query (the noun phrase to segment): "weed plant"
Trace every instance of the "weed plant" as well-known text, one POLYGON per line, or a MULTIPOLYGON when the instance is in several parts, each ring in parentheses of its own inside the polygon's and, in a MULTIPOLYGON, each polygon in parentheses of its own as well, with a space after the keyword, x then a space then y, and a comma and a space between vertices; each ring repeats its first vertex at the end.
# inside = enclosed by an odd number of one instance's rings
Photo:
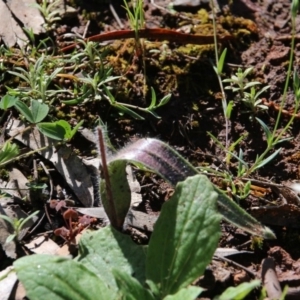
POLYGON ((213 0, 210 1, 213 13, 213 18, 215 42, 215 51, 216 65, 213 67, 217 76, 221 91, 223 112, 225 120, 226 140, 224 145, 212 134, 208 133, 212 139, 224 152, 226 157, 225 162, 228 167, 233 157, 238 161, 238 166, 235 174, 229 171, 216 171, 211 168, 201 168, 205 173, 222 177, 228 184, 234 196, 243 199, 249 195, 250 191, 250 180, 245 184, 243 179, 248 177, 274 159, 280 153, 281 148, 276 149, 276 145, 292 139, 294 137, 284 137, 288 132, 293 122, 300 105, 300 80, 296 71, 294 71, 293 78, 293 86, 295 97, 295 103, 293 112, 287 124, 278 133, 279 125, 286 100, 292 69, 295 44, 296 22, 296 15, 298 10, 299 4, 297 0, 293 0, 291 5, 292 27, 292 35, 291 48, 289 62, 283 94, 281 100, 280 107, 273 130, 270 129, 261 119, 257 117, 257 112, 268 109, 262 102, 260 97, 270 86, 266 86, 260 89, 260 82, 254 81, 248 81, 248 76, 252 71, 253 67, 248 67, 243 71, 240 67, 236 74, 229 79, 222 80, 222 74, 227 50, 225 48, 219 59, 216 32, 216 26, 213 0), (244 153, 240 145, 245 136, 240 137, 238 140, 229 144, 229 127, 231 114, 234 107, 235 101, 242 101, 246 106, 251 119, 260 124, 264 132, 266 138, 267 146, 263 153, 257 155, 256 159, 253 163, 249 163, 244 160, 244 153), (228 102, 225 93, 225 88, 237 94, 236 99, 228 102), (224 88, 223 83, 230 83, 230 85, 224 88), (237 155, 234 150, 238 147, 240 147, 237 155))
POLYGON ((0 213, 0 218, 4 220, 10 224, 13 230, 13 233, 8 236, 6 240, 6 243, 10 243, 12 241, 16 239, 18 242, 20 238, 20 234, 22 230, 28 221, 36 216, 39 212, 40 211, 36 211, 32 213, 29 216, 24 219, 24 218, 17 219, 15 218, 11 218, 5 215, 1 215, 0 213))

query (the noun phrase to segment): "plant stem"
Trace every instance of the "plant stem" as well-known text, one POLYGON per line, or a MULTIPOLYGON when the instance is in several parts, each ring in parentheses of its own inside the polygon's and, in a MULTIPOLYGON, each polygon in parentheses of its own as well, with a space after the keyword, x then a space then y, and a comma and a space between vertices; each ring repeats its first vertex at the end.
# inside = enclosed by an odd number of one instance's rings
POLYGON ((122 224, 118 224, 118 220, 114 201, 112 192, 110 179, 108 167, 107 165, 106 152, 104 141, 104 136, 101 128, 99 126, 98 131, 98 140, 101 159, 101 163, 103 176, 105 181, 105 186, 109 204, 110 206, 110 214, 108 214, 111 219, 111 223, 116 229, 120 229, 122 228, 122 224))
MULTIPOLYGON (((273 132, 273 136, 275 136, 277 128, 278 128, 280 119, 284 105, 286 101, 287 92, 290 79, 291 72, 293 63, 294 52, 295 44, 296 22, 295 18, 292 13, 291 21, 292 23, 292 31, 291 48, 289 62, 287 74, 284 89, 282 99, 280 104, 280 108, 276 121, 273 132)), ((275 139, 278 140, 278 139, 279 138, 275 139)))
MULTIPOLYGON (((229 132, 229 120, 227 117, 227 102, 225 93, 222 81, 220 74, 217 73, 217 76, 222 96, 222 103, 223 111, 225 119, 225 149, 228 150, 229 144, 228 138, 229 132)), ((218 51, 216 23, 215 17, 215 13, 214 0, 210 0, 210 4, 212 9, 212 19, 213 23, 214 39, 214 46, 215 52, 216 66, 218 66, 219 60, 218 51)))
POLYGON ((265 157, 268 153, 278 142, 281 138, 282 136, 288 129, 294 120, 297 111, 299 107, 299 100, 297 99, 293 114, 289 121, 282 131, 276 136, 276 132, 278 128, 282 112, 283 109, 286 101, 287 92, 289 84, 292 69, 294 53, 295 43, 296 26, 296 22, 295 18, 292 13, 291 21, 292 19, 292 31, 291 48, 288 69, 285 84, 279 111, 277 117, 275 125, 272 134, 271 143, 268 143, 268 145, 266 149, 258 158, 252 166, 253 167, 250 167, 245 176, 249 176, 256 168, 256 167, 265 157))

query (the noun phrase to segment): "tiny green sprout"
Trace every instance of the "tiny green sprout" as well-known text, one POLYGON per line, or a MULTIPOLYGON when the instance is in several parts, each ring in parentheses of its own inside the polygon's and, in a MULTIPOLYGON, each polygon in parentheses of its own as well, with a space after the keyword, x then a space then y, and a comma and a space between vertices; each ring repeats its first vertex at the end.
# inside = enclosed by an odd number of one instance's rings
POLYGON ((136 39, 137 41, 138 39, 138 30, 144 27, 145 25, 145 19, 143 7, 143 0, 137 0, 135 5, 134 6, 133 10, 131 10, 128 4, 128 1, 124 0, 124 7, 126 11, 129 21, 131 28, 135 31, 136 39))
POLYGON ((54 90, 48 89, 51 83, 58 73, 60 73, 63 68, 57 68, 49 75, 46 69, 47 63, 52 60, 43 54, 36 60, 35 64, 29 64, 29 70, 19 67, 15 67, 13 71, 9 71, 7 72, 19 78, 25 82, 29 87, 25 89, 21 87, 14 89, 7 87, 9 94, 27 99, 29 98, 40 99, 45 103, 49 98, 54 96, 55 94, 65 92, 65 90, 54 90))
POLYGON ((234 76, 233 74, 230 79, 222 80, 226 83, 230 83, 231 84, 224 89, 231 90, 235 93, 238 93, 238 97, 246 106, 248 110, 245 112, 250 112, 255 115, 258 111, 267 110, 268 108, 266 105, 262 104, 262 99, 260 98, 261 94, 270 88, 270 86, 266 86, 258 90, 256 89, 261 83, 257 81, 252 81, 248 82, 247 76, 253 71, 253 67, 249 67, 243 72, 240 67, 234 76), (250 88, 250 92, 248 91, 250 88))
POLYGON ((156 109, 167 104, 169 101, 171 97, 171 94, 168 94, 164 96, 158 104, 157 103, 157 99, 155 91, 152 86, 151 89, 151 102, 148 108, 146 108, 147 111, 157 118, 161 118, 153 111, 156 109))
POLYGON ((293 0, 291 6, 291 11, 292 17, 295 19, 296 18, 299 7, 299 0, 293 0))
POLYGON ((19 153, 19 149, 17 145, 16 144, 12 144, 8 141, 4 143, 5 144, 1 147, 0 154, 0 167, 4 165, 7 162, 17 157, 19 153))
POLYGON ((14 231, 14 233, 9 235, 7 238, 6 243, 8 243, 12 241, 13 240, 17 239, 18 242, 19 240, 19 235, 26 224, 27 222, 39 213, 39 211, 36 211, 34 212, 24 219, 24 218, 17 219, 15 218, 11 218, 5 215, 1 215, 0 213, 0 218, 8 222, 12 227, 14 231))
POLYGON ((61 1, 59 0, 54 1, 50 3, 48 0, 42 0, 42 3, 40 4, 35 4, 34 6, 40 11, 44 18, 46 22, 46 28, 50 30, 53 24, 54 23, 60 20, 61 20, 60 13, 60 9, 59 11, 58 7, 61 1))

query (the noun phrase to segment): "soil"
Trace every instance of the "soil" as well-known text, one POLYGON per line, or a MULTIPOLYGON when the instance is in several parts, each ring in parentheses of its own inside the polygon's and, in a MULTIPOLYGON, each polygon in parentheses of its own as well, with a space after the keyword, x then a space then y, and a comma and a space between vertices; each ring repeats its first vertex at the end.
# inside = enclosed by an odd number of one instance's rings
MULTIPOLYGON (((156 111, 160 119, 141 113, 146 120, 136 120, 127 115, 121 116, 106 103, 92 103, 85 107, 81 114, 93 116, 95 110, 101 110, 100 117, 107 126, 112 145, 120 149, 129 142, 141 137, 155 137, 167 142, 192 163, 199 167, 208 167, 229 173, 237 180, 237 161, 233 158, 230 163, 226 163, 226 153, 206 132, 211 132, 224 146, 226 135, 220 88, 212 66, 215 62, 213 45, 197 45, 155 40, 150 37, 138 48, 134 39, 117 40, 104 43, 109 52, 105 59, 107 64, 113 68, 113 75, 122 76, 113 87, 116 100, 145 108, 150 100, 150 87, 154 88, 159 99, 168 93, 172 94, 170 102, 156 111)), ((291 287, 288 299, 299 299, 300 285, 299 215, 300 209, 297 194, 286 187, 300 179, 299 161, 300 157, 299 115, 296 115, 294 122, 285 135, 292 138, 275 147, 272 153, 281 146, 281 152, 267 164, 250 175, 252 181, 251 192, 247 198, 239 201, 240 205, 276 233, 277 239, 273 241, 261 241, 227 224, 222 224, 222 236, 219 247, 238 249, 237 253, 214 260, 197 284, 207 289, 199 299, 211 299, 230 286, 262 277, 262 260, 268 257, 274 258, 278 280, 282 288, 286 285, 291 287)), ((284 89, 291 48, 291 28, 290 1, 260 0, 243 0, 227 1, 219 0, 218 4, 217 21, 219 34, 232 36, 229 40, 219 44, 220 52, 227 47, 223 78, 229 78, 240 69, 253 68, 248 80, 259 81, 262 87, 269 85, 269 89, 262 95, 262 102, 268 108, 254 113, 248 112, 244 103, 232 91, 226 90, 227 98, 235 100, 229 128, 229 144, 246 135, 234 151, 237 155, 240 147, 244 152, 244 159, 251 167, 257 155, 263 153, 267 145, 263 129, 255 118, 261 118, 271 130, 275 125, 284 89)), ((159 7, 167 8, 169 1, 155 1, 156 6, 145 0, 145 28, 163 28, 185 33, 209 35, 213 33, 210 6, 204 1, 197 6, 186 4, 176 7, 177 13, 173 14, 159 7)), ((112 15, 108 2, 95 1, 68 1, 78 11, 70 18, 63 18, 55 29, 54 34, 58 49, 66 45, 63 36, 67 33, 86 33, 86 37, 121 29, 117 21, 112 15)), ((156 215, 161 206, 172 194, 170 186, 158 177, 137 172, 137 177, 142 187, 143 202, 139 207, 142 211, 156 215)), ((295 103, 292 80, 290 80, 284 110, 280 119, 278 134, 291 118, 295 103)), ((130 29, 122 1, 113 1, 113 6, 125 29, 130 29)), ((211 180, 232 195, 233 191, 227 182, 212 175, 211 180)), ((83 147, 80 141, 75 141, 72 147, 80 149, 82 155, 89 156, 94 146, 83 147)), ((300 43, 297 35, 294 56, 294 66, 296 71, 300 57, 300 43)), ((260 292, 255 290, 248 299, 258 299, 260 292)), ((297 33, 300 29, 300 17, 297 16, 297 33)), ((65 185, 62 178, 57 178, 57 184, 65 185)), ((135 240, 140 239, 134 234, 135 240)))

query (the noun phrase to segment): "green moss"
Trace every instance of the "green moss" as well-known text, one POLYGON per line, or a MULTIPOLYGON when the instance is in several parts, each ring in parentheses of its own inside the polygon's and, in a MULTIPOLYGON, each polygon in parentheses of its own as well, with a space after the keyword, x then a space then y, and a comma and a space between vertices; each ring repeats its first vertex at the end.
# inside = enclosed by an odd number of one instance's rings
POLYGON ((252 236, 251 239, 251 244, 250 248, 253 250, 258 249, 262 249, 263 245, 263 238, 255 236, 252 236))

